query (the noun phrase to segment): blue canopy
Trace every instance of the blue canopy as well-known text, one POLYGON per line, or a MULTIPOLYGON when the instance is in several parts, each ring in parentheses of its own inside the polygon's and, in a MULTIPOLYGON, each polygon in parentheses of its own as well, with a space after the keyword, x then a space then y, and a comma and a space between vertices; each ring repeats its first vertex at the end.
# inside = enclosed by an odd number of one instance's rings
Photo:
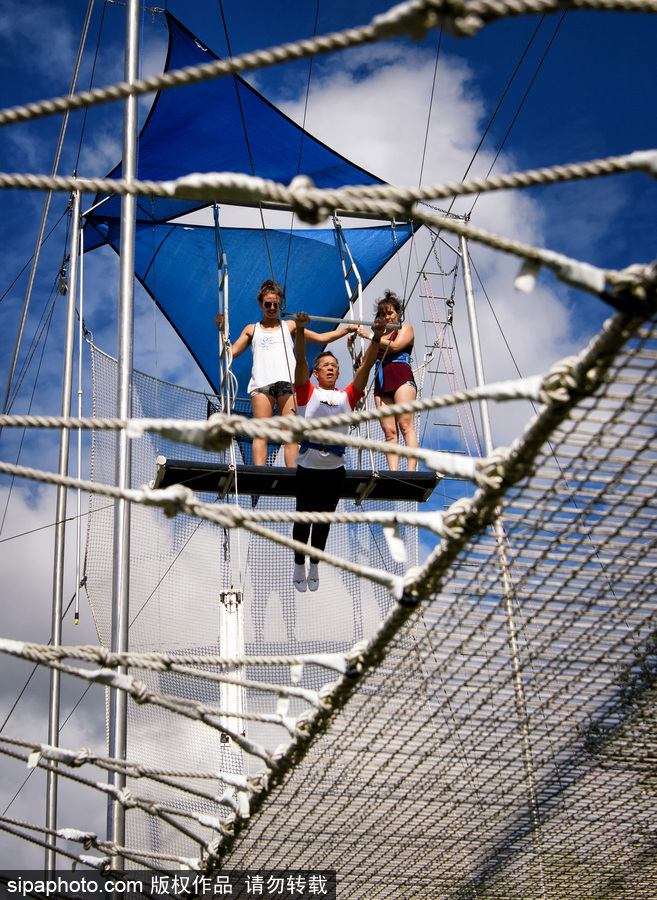
MULTIPOLYGON (((332 317, 342 317, 347 307, 347 294, 340 260, 337 233, 332 229, 268 230, 266 234, 258 229, 221 228, 221 236, 229 273, 229 316, 231 339, 236 340, 245 325, 256 320, 261 314, 255 298, 262 283, 269 275, 269 255, 275 272, 287 270, 286 294, 288 309, 332 317)), ((151 224, 139 222, 137 228, 135 247, 135 269, 137 277, 158 304, 186 345, 214 389, 219 386, 218 333, 213 321, 218 309, 218 269, 214 227, 171 223, 151 224)), ((365 285, 411 235, 411 225, 393 228, 389 226, 347 229, 346 236, 349 248, 365 285)), ((120 248, 120 220, 90 216, 87 221, 100 237, 118 252, 120 248)), ((233 362, 233 371, 239 381, 239 395, 245 397, 252 361, 248 351, 233 362)), ((309 327, 318 332, 331 331, 336 325, 316 322, 309 327)), ((313 357, 318 347, 309 348, 309 358, 313 357)))
MULTIPOLYGON (((137 177, 141 180, 167 180, 198 172, 221 171, 252 174, 287 184, 300 172, 311 177, 318 187, 384 183, 314 139, 239 77, 229 77, 160 92, 139 138, 137 177)), ((138 198, 135 273, 183 340, 215 391, 219 385, 218 336, 213 320, 218 310, 218 272, 215 228, 170 221, 209 204, 192 201, 138 198)), ((235 341, 244 326, 259 317, 256 295, 263 280, 272 277, 285 286, 289 310, 341 318, 349 306, 335 229, 260 230, 244 228, 221 228, 221 238, 229 269, 231 338, 235 341)), ((364 286, 412 234, 412 226, 389 226, 345 229, 347 240, 364 286)), ((94 213, 87 216, 86 251, 106 243, 120 251, 120 198, 96 196, 94 213)), ((170 36, 166 70, 194 66, 217 58, 175 18, 167 13, 170 36)), ((245 396, 252 361, 248 352, 234 362, 233 371, 238 378, 240 395, 245 396)), ((332 330, 334 325, 314 323, 310 326, 317 332, 332 330)), ((110 177, 121 178, 121 164, 110 173, 110 177)))
MULTIPOLYGON (((299 173, 307 174, 319 188, 332 188, 350 184, 382 184, 381 180, 353 164, 311 136, 240 78, 235 75, 159 92, 140 135, 137 174, 139 180, 168 180, 199 172, 228 172, 249 174, 287 184, 299 173)), ((168 12, 169 46, 165 71, 208 63, 219 58, 168 12)), ((138 198, 137 217, 144 220, 166 221, 207 205, 205 202, 173 200, 158 198, 138 198)), ((102 216, 120 216, 120 197, 110 197, 102 206, 102 216)), ((107 177, 120 178, 123 167, 119 164, 107 177)), ((104 195, 97 195, 95 202, 102 200, 104 195)))

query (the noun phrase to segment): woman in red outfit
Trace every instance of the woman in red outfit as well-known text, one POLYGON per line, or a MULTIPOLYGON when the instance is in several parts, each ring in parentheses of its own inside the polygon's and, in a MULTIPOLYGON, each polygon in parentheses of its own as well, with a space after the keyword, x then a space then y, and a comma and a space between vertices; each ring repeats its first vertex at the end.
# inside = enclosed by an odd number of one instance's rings
MULTIPOLYGON (((404 323, 401 327, 381 338, 379 348, 374 390, 375 402, 378 408, 388 406, 394 403, 410 402, 416 399, 417 389, 411 366, 411 357, 414 341, 414 332, 411 323, 404 323)), ((419 447, 418 437, 415 432, 412 412, 380 419, 386 442, 398 445, 400 431, 406 447, 419 447)), ((386 291, 384 297, 378 301, 375 310, 375 319, 382 318, 388 325, 400 323, 401 305, 399 298, 391 291, 386 291)), ((399 455, 391 452, 387 454, 389 470, 399 470, 399 455)), ((362 325, 358 330, 357 334, 370 341, 372 336, 362 325)), ((417 459, 408 458, 407 471, 415 471, 417 467, 417 459)))

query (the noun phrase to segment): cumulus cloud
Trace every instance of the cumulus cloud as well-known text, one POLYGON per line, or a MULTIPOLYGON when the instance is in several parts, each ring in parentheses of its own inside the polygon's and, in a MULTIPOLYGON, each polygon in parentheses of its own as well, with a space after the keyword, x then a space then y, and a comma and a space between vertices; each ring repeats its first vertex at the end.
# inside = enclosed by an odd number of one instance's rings
MULTIPOLYGON (((0 507, 5 513, 0 541, 0 570, 3 574, 1 637, 47 644, 51 635, 53 576, 53 526, 55 497, 53 489, 16 482, 10 492, 4 485, 0 490, 0 507)), ((50 694, 50 670, 0 653, 0 678, 3 688, 0 704, 0 722, 4 734, 40 743, 47 743, 50 694)), ((88 696, 84 682, 62 678, 61 745, 75 749, 88 746, 104 753, 103 691, 97 688, 95 696, 88 696)), ((45 798, 45 777, 39 770, 30 774, 24 763, 3 756, 0 760, 0 811, 11 818, 42 824, 45 798)), ((42 868, 44 852, 31 843, 11 840, 4 834, 0 842, 0 869, 42 868)), ((61 787, 61 824, 73 825, 79 813, 96 827, 103 828, 103 799, 86 800, 78 796, 73 802, 70 786, 61 787)), ((70 607, 63 626, 63 643, 97 643, 96 632, 82 595, 80 625, 75 627, 70 607)), ((75 590, 74 547, 69 536, 64 585, 64 608, 68 607, 75 590)), ((69 502, 69 516, 74 508, 69 502)))
MULTIPOLYGON (((486 175, 494 161, 489 152, 481 151, 473 158, 487 114, 474 75, 463 60, 443 54, 437 67, 433 105, 430 105, 436 58, 422 49, 392 44, 341 55, 337 72, 333 61, 314 70, 305 122, 310 132, 368 170, 399 186, 438 183, 459 180, 470 167, 469 177, 486 175)), ((519 294, 512 286, 521 260, 488 249, 471 240, 469 247, 472 259, 479 324, 487 380, 493 381, 544 372, 558 359, 575 351, 582 343, 581 320, 575 330, 568 291, 549 275, 540 279, 532 295, 519 294)), ((537 198, 519 192, 505 191, 479 197, 472 213, 472 225, 537 246, 546 246, 546 209, 537 198)), ((435 340, 431 323, 424 338, 427 309, 416 273, 426 260, 428 274, 436 270, 427 229, 420 230, 408 269, 394 261, 374 281, 366 295, 374 299, 387 286, 402 294, 417 282, 416 293, 408 298, 408 314, 415 327, 417 356, 424 352, 423 343, 435 340), (403 283, 408 270, 408 284, 403 283)), ((495 441, 503 444, 519 433, 531 412, 525 405, 492 412, 495 441)), ((460 286, 453 318, 460 337, 465 380, 472 387, 474 379, 468 344, 468 322, 460 286)), ((584 254, 596 243, 598 231, 592 224, 585 232, 577 228, 577 248, 584 254)), ((285 103, 285 111, 297 121, 303 121, 304 103, 285 103)), ((497 174, 514 169, 514 159, 503 155, 494 163, 497 174)), ((471 212, 473 196, 455 202, 453 212, 471 212)), ((435 387, 438 392, 448 392, 447 380, 435 387)), ((445 234, 450 243, 458 245, 458 238, 445 234)), ((446 209, 449 200, 432 204, 446 209)))
MULTIPOLYGON (((20 67, 25 65, 25 55, 29 57, 30 65, 52 84, 55 78, 70 79, 71 61, 75 56, 79 36, 73 32, 70 21, 60 13, 58 7, 50 3, 23 3, 18 0, 4 0, 0 15, 0 38, 3 44, 2 67, 20 67)), ((31 96, 25 100, 33 101, 35 97, 31 96)))

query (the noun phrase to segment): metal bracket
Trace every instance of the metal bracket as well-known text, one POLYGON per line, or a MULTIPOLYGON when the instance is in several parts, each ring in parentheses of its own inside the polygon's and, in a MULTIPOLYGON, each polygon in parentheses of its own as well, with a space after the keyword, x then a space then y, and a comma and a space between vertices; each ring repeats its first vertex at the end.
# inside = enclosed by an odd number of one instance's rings
POLYGON ((225 608, 229 613, 236 613, 243 600, 243 589, 232 589, 220 591, 219 596, 221 602, 225 608))
POLYGON ((374 489, 379 478, 378 472, 373 471, 370 480, 364 485, 359 485, 356 492, 357 493, 356 506, 360 506, 370 495, 374 489))

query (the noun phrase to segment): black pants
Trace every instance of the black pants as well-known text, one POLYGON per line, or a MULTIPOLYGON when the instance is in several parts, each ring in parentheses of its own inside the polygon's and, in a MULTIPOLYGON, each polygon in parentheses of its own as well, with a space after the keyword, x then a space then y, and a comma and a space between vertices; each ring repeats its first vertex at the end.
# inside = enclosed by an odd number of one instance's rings
MULTIPOLYGON (((315 469, 298 465, 296 471, 295 484, 296 510, 303 512, 334 512, 338 504, 344 485, 346 474, 344 466, 334 469, 315 469)), ((311 546, 321 550, 325 549, 330 528, 329 524, 314 523, 313 525, 302 523, 294 523, 292 535, 294 539, 306 544, 310 536, 311 546)), ((295 563, 301 566, 304 562, 305 554, 295 552, 295 563)), ((311 563, 317 563, 318 559, 311 557, 311 563)))

